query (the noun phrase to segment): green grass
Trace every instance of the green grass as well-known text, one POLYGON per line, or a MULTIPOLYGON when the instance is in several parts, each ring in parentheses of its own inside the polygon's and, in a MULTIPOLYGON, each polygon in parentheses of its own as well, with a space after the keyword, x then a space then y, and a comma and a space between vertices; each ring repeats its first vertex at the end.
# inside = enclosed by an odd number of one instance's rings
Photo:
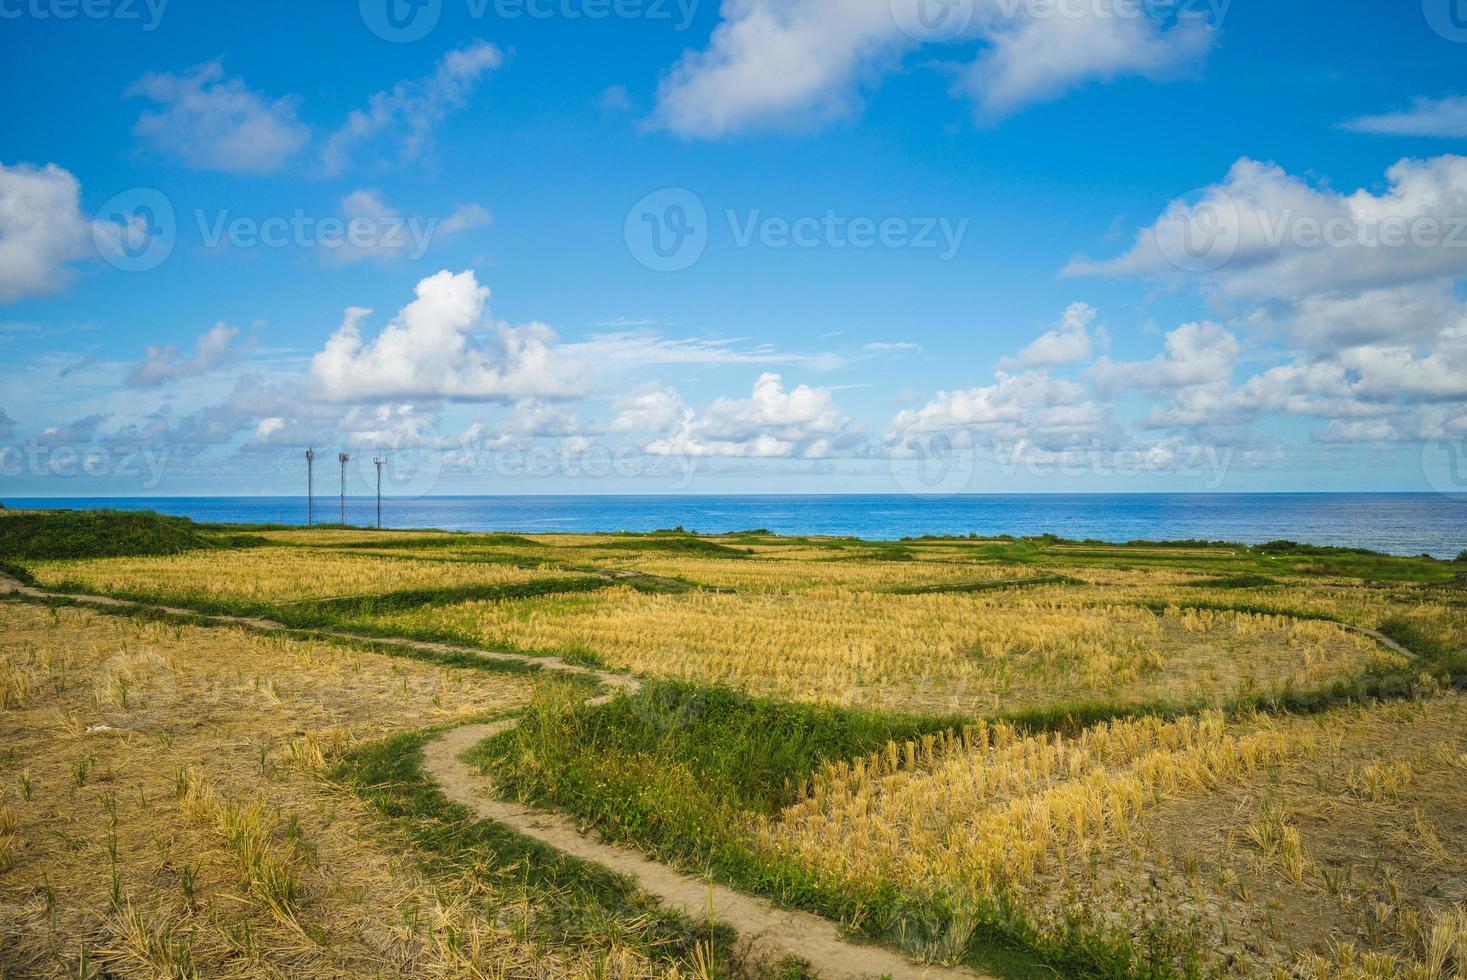
POLYGON ((134 512, 96 510, 0 514, 0 559, 11 561, 171 555, 207 548, 232 547, 265 543, 253 536, 221 533, 183 518, 169 517, 149 511, 134 512))
MULTIPOLYGON (((782 702, 680 682, 658 681, 599 707, 585 707, 578 695, 549 686, 539 694, 516 727, 478 746, 469 756, 510 797, 573 813, 610 839, 631 843, 660 859, 791 906, 859 925, 862 936, 918 954, 947 949, 948 920, 942 907, 915 903, 888 886, 856 891, 848 883, 827 881, 796 865, 773 858, 751 846, 750 830, 758 816, 771 816, 796 799, 806 778, 825 762, 865 755, 895 741, 952 727, 958 719, 906 716, 782 702)), ((997 907, 986 910, 970 945, 959 953, 974 967, 1004 977, 1078 976, 1119 977, 1170 975, 1160 965, 1187 958, 1186 939, 1160 927, 1143 948, 1098 923, 1073 923, 1060 939, 1042 938, 1017 909, 997 907)), ((1074 728, 1115 713, 1095 705, 1021 719, 1027 725, 1074 728)))
POLYGON ((713 936, 716 963, 736 962, 733 933, 725 927, 693 922, 663 909, 626 880, 595 865, 574 859, 498 824, 477 819, 471 812, 445 799, 423 769, 423 746, 435 733, 417 732, 399 735, 358 748, 336 767, 331 777, 354 791, 388 820, 423 869, 446 889, 461 891, 469 900, 475 897, 471 883, 490 888, 497 901, 492 913, 528 902, 536 911, 523 926, 535 937, 554 946, 608 948, 616 944, 634 947, 663 963, 690 970, 697 945, 713 936))

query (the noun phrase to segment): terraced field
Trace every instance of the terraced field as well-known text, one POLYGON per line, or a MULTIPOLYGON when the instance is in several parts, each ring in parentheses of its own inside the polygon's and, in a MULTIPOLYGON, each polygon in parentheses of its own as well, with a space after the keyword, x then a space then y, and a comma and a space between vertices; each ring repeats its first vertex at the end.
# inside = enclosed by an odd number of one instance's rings
POLYGON ((812 975, 921 974, 929 963, 967 975, 1451 977, 1467 972, 1467 596, 1462 564, 1297 546, 1143 545, 964 539, 892 542, 687 534, 543 536, 206 527, 173 520, 0 514, 0 564, 15 579, 0 621, 0 975, 812 975), (438 736, 478 731, 469 761, 482 776, 443 796, 438 736), (609 844, 629 845, 680 879, 615 877, 595 864, 622 862, 609 844), (711 917, 685 897, 700 878, 720 882, 711 917), (750 943, 781 906, 814 915, 790 922, 750 943), (555 838, 542 811, 570 818, 555 838))

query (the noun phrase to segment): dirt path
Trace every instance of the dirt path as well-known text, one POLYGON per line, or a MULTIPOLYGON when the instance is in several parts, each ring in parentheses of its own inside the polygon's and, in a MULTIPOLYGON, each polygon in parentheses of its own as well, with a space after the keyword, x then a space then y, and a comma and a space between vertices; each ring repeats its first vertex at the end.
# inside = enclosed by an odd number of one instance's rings
MULTIPOLYGON (((451 731, 425 746, 425 767, 448 798, 478 814, 577 858, 592 862, 629 878, 664 905, 699 923, 710 918, 737 931, 742 948, 758 960, 772 962, 791 954, 810 963, 822 978, 943 978, 971 980, 982 976, 968 969, 921 966, 886 948, 859 944, 845 938, 833 922, 812 914, 776 908, 769 902, 685 874, 653 860, 633 848, 612 844, 581 832, 570 818, 495 798, 486 779, 460 758, 478 743, 513 726, 513 719, 489 724, 465 726, 451 731)), ((104 608, 143 609, 220 624, 259 630, 331 637, 428 652, 467 653, 490 660, 529 663, 546 670, 593 677, 612 692, 588 699, 589 704, 602 703, 621 691, 635 693, 642 685, 635 676, 588 668, 551 657, 534 657, 410 639, 369 637, 333 631, 296 630, 264 618, 217 615, 102 596, 56 593, 28 586, 0 572, 0 595, 15 594, 36 599, 57 599, 104 608)))

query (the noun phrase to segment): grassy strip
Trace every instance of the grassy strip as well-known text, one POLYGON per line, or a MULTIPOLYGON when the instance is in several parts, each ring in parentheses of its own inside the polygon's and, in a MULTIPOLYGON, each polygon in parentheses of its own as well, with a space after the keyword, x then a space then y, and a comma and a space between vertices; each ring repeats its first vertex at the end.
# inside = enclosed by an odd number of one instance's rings
POLYGON ((716 963, 733 962, 734 935, 727 927, 695 923, 665 910, 627 881, 593 864, 581 862, 493 822, 476 819, 470 811, 445 799, 423 769, 423 748, 434 732, 411 732, 355 749, 330 774, 377 809, 406 841, 424 872, 471 901, 476 893, 471 884, 486 886, 496 902, 482 911, 491 919, 522 902, 536 909, 524 926, 544 941, 562 946, 631 946, 662 962, 693 972, 699 943, 707 944, 711 932, 716 963))
POLYGON ((1078 584, 1076 579, 1061 575, 1042 575, 1025 579, 989 580, 969 582, 942 583, 930 585, 899 587, 888 590, 891 594, 908 595, 957 593, 968 593, 1056 584, 1078 584))
MULTIPOLYGON (((950 956, 951 914, 939 906, 914 902, 889 885, 858 889, 849 882, 828 880, 753 848, 749 842, 758 817, 774 815, 798 797, 807 776, 826 762, 859 756, 919 735, 952 727, 955 718, 893 716, 754 698, 737 692, 676 682, 650 681, 642 692, 591 709, 553 688, 538 696, 517 726, 477 747, 470 756, 509 796, 577 814, 611 839, 632 843, 666 861, 709 874, 740 890, 764 894, 781 903, 858 925, 866 937, 922 955, 939 951, 950 956)), ((998 905, 982 910, 972 942, 960 954, 978 968, 1006 977, 1075 976, 1128 977, 1169 975, 1172 964, 1189 958, 1185 939, 1158 928, 1144 949, 1100 923, 1066 922, 1058 935, 1040 932, 1013 907, 998 905)), ((1059 723, 1075 729, 1103 713, 1098 707, 1084 716, 1032 717, 1023 720, 1033 726, 1059 723)))

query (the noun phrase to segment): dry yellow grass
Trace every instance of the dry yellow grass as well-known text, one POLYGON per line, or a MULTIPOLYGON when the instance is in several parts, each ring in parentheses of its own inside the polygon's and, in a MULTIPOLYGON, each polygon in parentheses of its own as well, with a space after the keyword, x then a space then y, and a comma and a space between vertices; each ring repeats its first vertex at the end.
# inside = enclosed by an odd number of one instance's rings
POLYGON ((1017 592, 901 595, 835 590, 790 595, 697 593, 656 596, 617 588, 592 595, 530 603, 474 602, 386 615, 371 620, 375 627, 451 630, 474 642, 533 650, 588 649, 618 667, 649 674, 738 686, 757 693, 820 701, 977 714, 1066 700, 1100 697, 1124 700, 1211 698, 1350 675, 1382 656, 1373 642, 1328 624, 1246 614, 1173 610, 1159 616, 1144 608, 1121 606, 1079 607, 1017 592))
POLYGON ((529 696, 529 682, 510 675, 451 670, 342 647, 262 637, 235 630, 167 626, 73 610, 0 603, 0 658, 14 694, 0 713, 0 957, 8 975, 157 977, 416 976, 454 977, 655 975, 660 971, 636 951, 613 944, 598 948, 547 948, 482 911, 503 905, 481 883, 472 907, 442 891, 386 841, 381 819, 355 797, 319 779, 319 772, 353 740, 512 708, 529 696))
POLYGON ((1244 975, 1449 978, 1467 971, 1462 909, 1467 899, 1467 696, 1445 694, 1382 707, 1338 709, 1315 718, 1251 718, 1229 723, 1215 713, 1168 723, 1151 718, 1100 725, 1073 738, 1021 737, 1006 727, 978 726, 825 769, 807 789, 807 797, 761 828, 758 844, 835 882, 865 887, 892 883, 919 901, 941 901, 954 911, 949 951, 961 949, 982 904, 998 895, 1013 897, 1042 928, 1059 929, 1066 913, 1115 926, 1142 940, 1154 915, 1198 933, 1207 969, 1244 975))
POLYGON ((521 583, 555 574, 540 569, 493 563, 475 563, 357 555, 350 552, 296 548, 254 548, 223 551, 198 551, 176 556, 37 562, 29 567, 37 581, 48 588, 75 583, 90 591, 286 602, 377 594, 400 590, 478 585, 493 586, 521 583))

